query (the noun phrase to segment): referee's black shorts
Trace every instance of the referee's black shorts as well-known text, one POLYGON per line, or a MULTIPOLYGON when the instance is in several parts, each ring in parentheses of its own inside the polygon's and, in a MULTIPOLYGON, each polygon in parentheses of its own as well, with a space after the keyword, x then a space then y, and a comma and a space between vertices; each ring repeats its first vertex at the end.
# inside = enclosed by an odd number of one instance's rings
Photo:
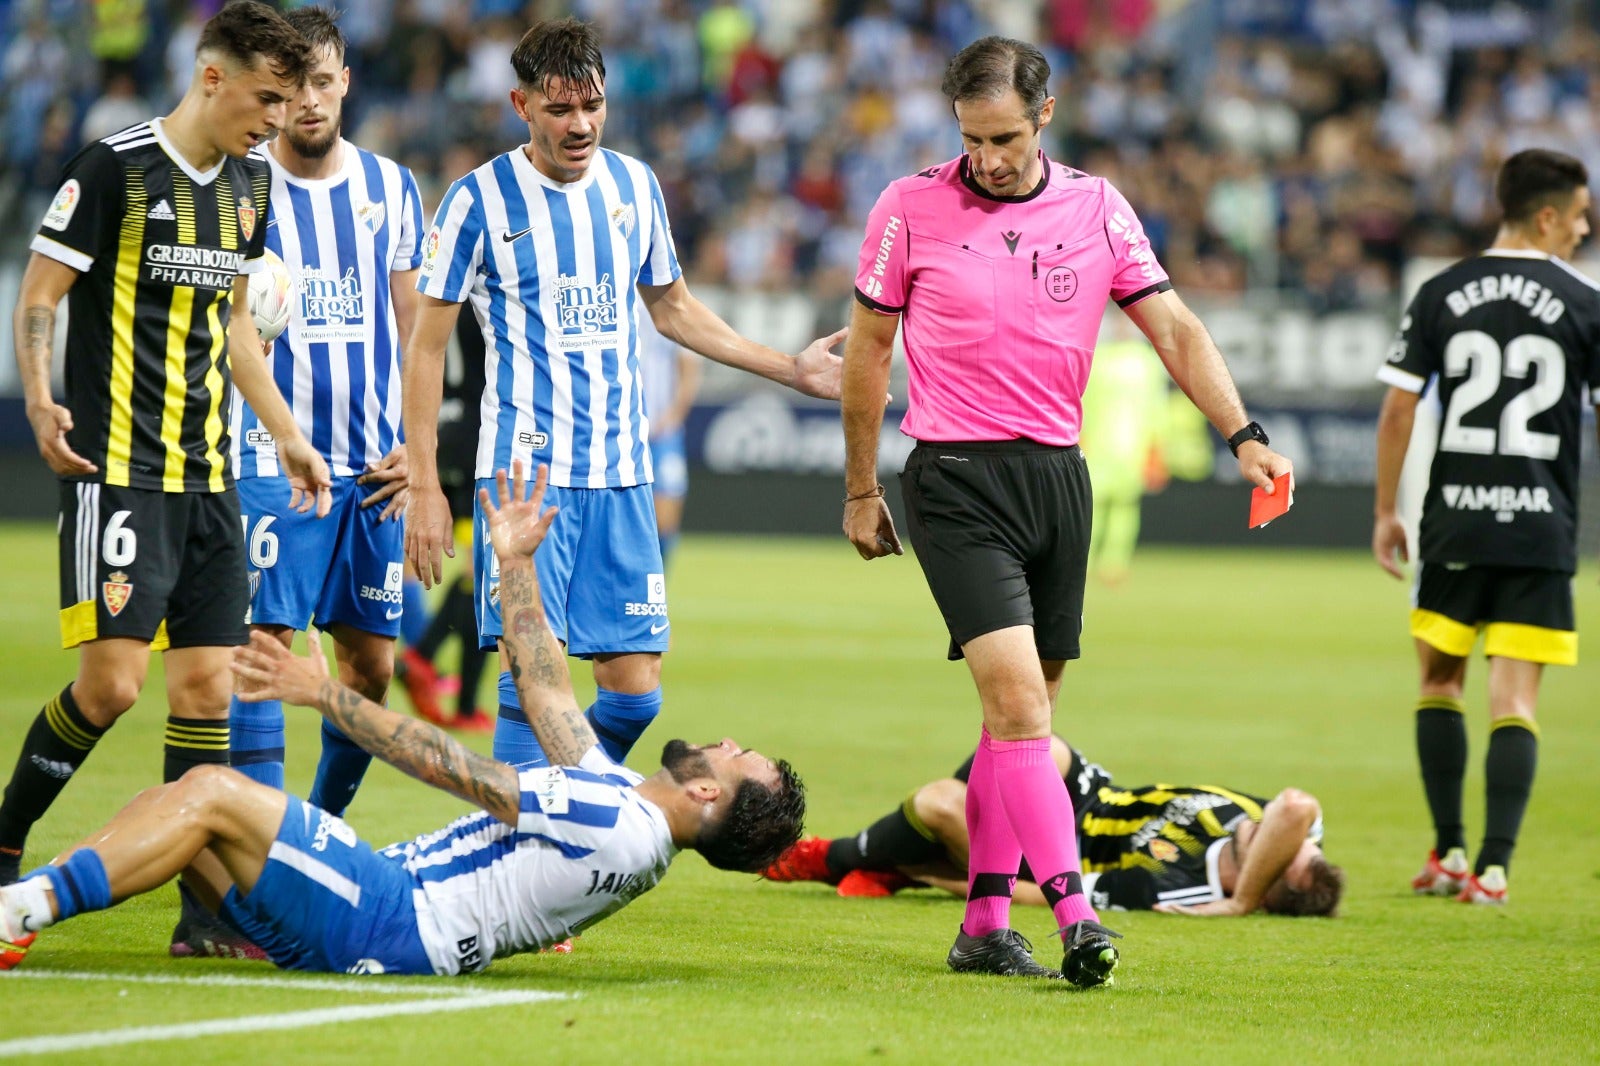
POLYGON ((1040 659, 1063 660, 1079 658, 1088 547, 1093 505, 1088 469, 1080 449, 1019 441, 951 443, 920 442, 911 453, 901 477, 910 540, 950 634, 949 659, 962 659, 961 646, 983 634, 1019 625, 1032 625, 1040 659))

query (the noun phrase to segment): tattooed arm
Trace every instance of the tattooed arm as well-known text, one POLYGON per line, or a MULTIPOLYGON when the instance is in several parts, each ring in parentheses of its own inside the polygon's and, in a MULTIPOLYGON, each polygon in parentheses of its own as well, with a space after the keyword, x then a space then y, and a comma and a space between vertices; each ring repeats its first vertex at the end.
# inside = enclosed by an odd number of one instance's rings
POLYGON ((515 462, 509 481, 504 470, 497 472, 495 499, 484 489, 479 495, 492 545, 500 564, 500 596, 504 628, 501 640, 511 661, 511 672, 522 707, 531 727, 553 766, 575 766, 599 741, 574 698, 564 650, 549 627, 541 601, 533 555, 556 517, 557 508, 542 508, 549 468, 540 464, 532 489, 525 489, 520 460, 515 462))
POLYGON ((502 640, 511 661, 511 672, 522 707, 532 729, 552 766, 575 766, 599 741, 573 695, 565 652, 551 630, 542 607, 536 574, 530 557, 501 556, 501 606, 506 623, 502 640))
POLYGON ((365 699, 327 675, 326 662, 316 648, 309 658, 298 657, 266 634, 255 633, 250 644, 235 651, 233 666, 241 697, 248 700, 277 699, 314 708, 364 750, 418 780, 448 792, 484 810, 507 825, 517 825, 521 791, 515 768, 470 750, 434 726, 397 713, 365 699))
POLYGON ((334 725, 361 748, 414 778, 459 797, 513 826, 517 824, 521 791, 516 770, 506 763, 478 754, 430 724, 397 713, 369 701, 337 681, 324 678, 312 704, 334 725))
POLYGON ((25 409, 42 457, 58 476, 81 476, 97 472, 97 467, 72 450, 66 435, 74 427, 70 410, 54 402, 51 386, 56 308, 80 275, 74 269, 34 251, 29 260, 18 295, 14 319, 15 350, 25 397, 25 409))

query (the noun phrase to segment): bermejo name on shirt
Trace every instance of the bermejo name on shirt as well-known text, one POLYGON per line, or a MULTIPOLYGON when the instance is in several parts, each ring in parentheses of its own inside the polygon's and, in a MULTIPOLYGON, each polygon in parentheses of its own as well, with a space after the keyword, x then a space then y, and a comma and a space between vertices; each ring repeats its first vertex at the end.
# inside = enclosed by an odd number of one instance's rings
POLYGON ((1565 310, 1565 304, 1546 287, 1519 274, 1500 274, 1470 281, 1445 296, 1445 303, 1458 319, 1472 309, 1494 301, 1512 301, 1527 309, 1530 316, 1546 324, 1553 324, 1561 318, 1565 310))

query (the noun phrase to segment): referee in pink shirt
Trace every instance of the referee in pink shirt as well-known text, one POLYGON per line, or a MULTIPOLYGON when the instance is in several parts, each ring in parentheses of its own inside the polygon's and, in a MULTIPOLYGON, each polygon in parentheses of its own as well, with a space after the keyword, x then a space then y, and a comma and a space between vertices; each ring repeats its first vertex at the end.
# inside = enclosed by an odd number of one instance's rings
POLYGON ((1078 657, 1092 506, 1089 472, 1078 446, 1082 398, 1105 303, 1113 298, 1150 339, 1171 376, 1233 448, 1245 480, 1271 491, 1273 478, 1293 469, 1246 413, 1222 357, 1200 321, 1176 296, 1128 202, 1109 183, 1047 159, 1040 146, 1056 100, 1045 95, 1050 66, 1036 46, 987 36, 954 57, 943 80, 966 149, 961 157, 889 184, 870 215, 856 283, 857 302, 845 351, 842 404, 847 450, 843 530, 866 560, 903 552, 877 476, 878 444, 895 333, 903 324, 911 390, 902 431, 918 441, 901 476, 910 538, 951 636, 950 659, 965 658, 980 694, 984 724, 965 802, 971 846, 966 914, 947 961, 954 970, 1058 978, 1086 987, 1110 982, 1119 955, 1082 890, 1070 798, 1050 755, 1051 718, 1066 661, 1078 657), (1008 926, 1012 887, 1024 855, 1054 911, 1065 944, 1061 972, 1036 964, 1027 941, 1008 926))

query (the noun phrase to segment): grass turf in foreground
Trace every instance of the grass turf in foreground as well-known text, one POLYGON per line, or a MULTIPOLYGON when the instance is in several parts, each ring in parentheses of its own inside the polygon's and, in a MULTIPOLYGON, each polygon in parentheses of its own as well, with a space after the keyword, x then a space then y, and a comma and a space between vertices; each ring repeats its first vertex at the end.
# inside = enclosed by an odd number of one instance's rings
MULTIPOLYGON (((942 961, 961 916, 959 901, 920 891, 889 901, 836 899, 824 885, 772 885, 715 871, 685 855, 660 888, 579 940, 575 955, 505 958, 476 979, 399 981, 409 999, 449 992, 548 989, 576 999, 74 1052, 72 1062, 317 1062, 537 1057, 550 1060, 1024 1061, 1067 1056, 1142 1061, 1506 1061, 1593 1061, 1600 1053, 1591 1014, 1600 988, 1600 785, 1590 768, 1600 729, 1590 712, 1593 666, 1550 671, 1544 688, 1540 771, 1504 911, 1411 897, 1405 887, 1429 843, 1410 739, 1415 672, 1405 627, 1406 593, 1360 554, 1156 551, 1142 554, 1128 586, 1089 591, 1084 660, 1069 667, 1057 727, 1124 781, 1208 781, 1269 794, 1292 783, 1323 799, 1330 857, 1350 875, 1344 916, 1334 921, 1261 918, 1221 921, 1110 913, 1105 921, 1126 935, 1116 987, 1094 992, 947 974, 942 961)), ((862 564, 843 542, 689 539, 671 574, 675 645, 665 667, 666 711, 632 761, 647 770, 666 738, 734 739, 792 759, 810 783, 812 831, 854 832, 925 780, 950 772, 974 742, 978 716, 964 666, 943 662, 939 620, 911 558, 862 564)), ((0 979, 0 1040, 373 1004, 374 992, 266 987, 187 987, 46 979, 46 971, 274 978, 261 964, 165 958, 176 894, 167 889, 47 931, 22 976, 0 979)), ((0 553, 20 561, 0 611, 0 772, 6 772, 38 706, 72 676, 76 659, 56 649, 54 547, 47 527, 0 526, 0 553)), ((38 861, 87 834, 159 774, 163 678, 155 665, 144 698, 100 747, 35 833, 28 855, 38 861)), ((349 815, 364 837, 379 843, 440 826, 462 806, 383 767, 375 767, 349 815)), ((1481 661, 1469 676, 1468 838, 1481 831, 1485 717, 1481 661)), ((316 760, 316 716, 291 709, 289 787, 304 795, 316 760)), ((1050 965, 1060 962, 1046 910, 1018 908, 1015 922, 1050 965)), ((1596 634, 1600 601, 1590 572, 1578 584, 1580 629, 1596 634)))

